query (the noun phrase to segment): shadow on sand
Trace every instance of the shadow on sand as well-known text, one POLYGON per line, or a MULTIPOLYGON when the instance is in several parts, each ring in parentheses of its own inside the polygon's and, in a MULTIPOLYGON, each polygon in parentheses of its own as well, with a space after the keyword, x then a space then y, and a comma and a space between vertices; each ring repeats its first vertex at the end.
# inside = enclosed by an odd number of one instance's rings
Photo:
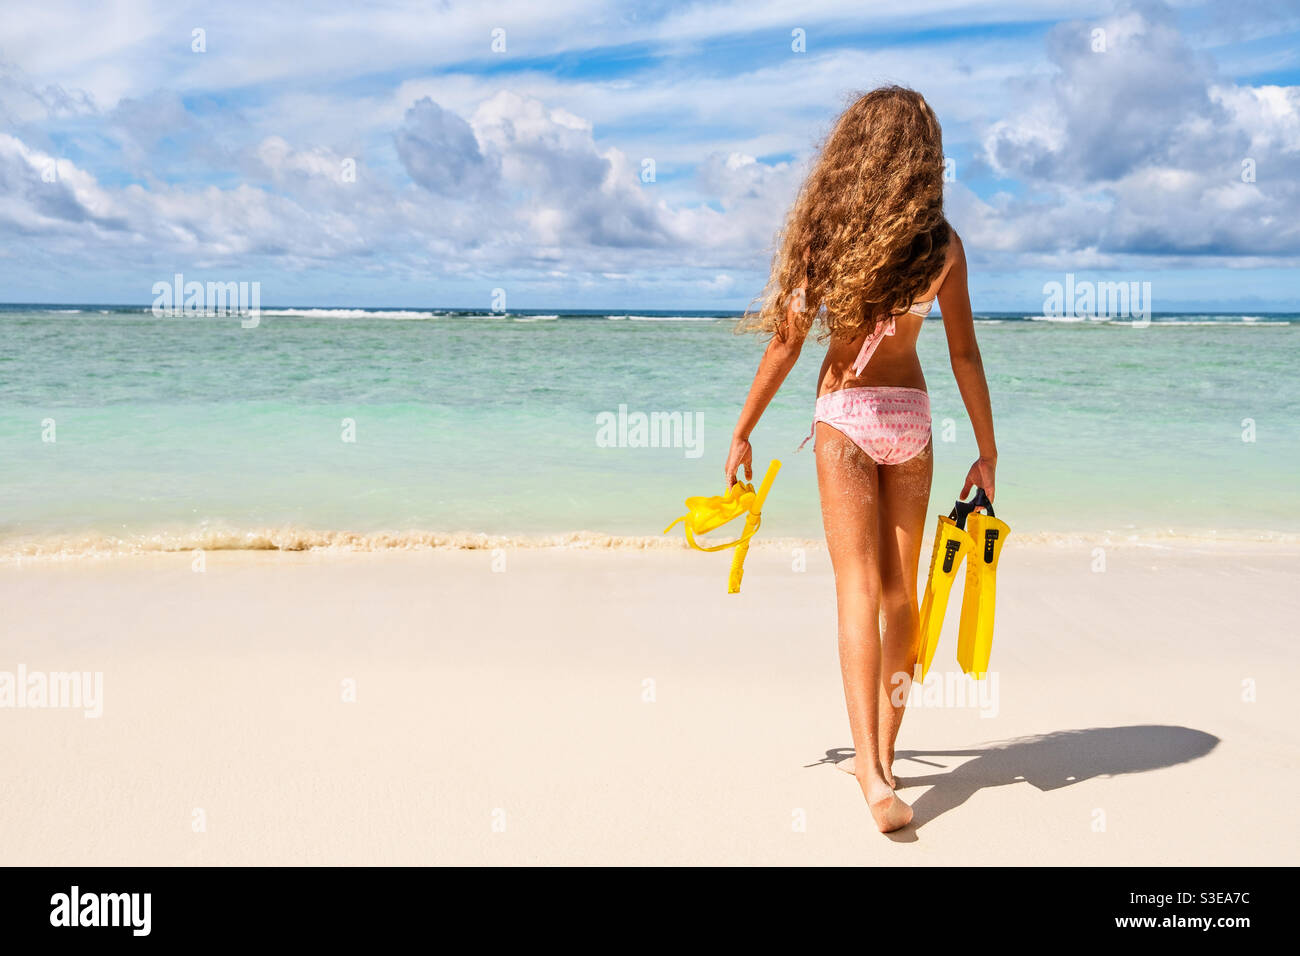
MULTIPOLYGON (((977 749, 936 751, 901 750, 896 753, 895 774, 901 791, 912 785, 931 788, 913 802, 914 819, 909 826, 888 836, 905 841, 915 839, 914 831, 964 802, 981 789, 1026 782, 1042 791, 1051 791, 1096 777, 1144 772, 1169 767, 1205 756, 1220 742, 1218 737, 1186 727, 1162 725, 1142 725, 1067 730, 991 743, 977 749), (910 779, 902 773, 910 762, 948 771, 910 779), (953 762, 942 758, 971 758, 948 770, 953 762)), ((837 764, 855 755, 853 748, 836 748, 808 767, 837 764)))

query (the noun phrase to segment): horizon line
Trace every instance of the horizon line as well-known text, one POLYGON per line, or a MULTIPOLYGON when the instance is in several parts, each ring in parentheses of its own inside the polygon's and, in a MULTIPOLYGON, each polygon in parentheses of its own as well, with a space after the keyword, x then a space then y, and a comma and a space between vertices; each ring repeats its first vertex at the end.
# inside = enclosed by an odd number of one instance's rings
MULTIPOLYGON (((489 308, 453 306, 371 305, 330 305, 297 303, 285 305, 259 305, 260 312, 294 309, 435 312, 439 311, 506 315, 532 312, 568 314, 608 314, 677 313, 692 312, 742 314, 749 310, 742 308, 697 308, 685 307, 657 308, 645 307, 638 309, 604 307, 576 308, 549 306, 523 307, 498 311, 489 308)), ((152 309, 154 302, 0 301, 0 308, 27 306, 50 307, 92 307, 152 309)), ((1300 303, 1295 309, 1288 309, 1272 307, 1251 309, 1247 312, 1211 307, 1186 306, 1181 309, 1150 310, 1150 315, 1176 315, 1191 312, 1228 315, 1237 314, 1286 315, 1300 314, 1300 303)), ((983 313, 1030 314, 1043 315, 1041 308, 984 309, 983 313)), ((972 314, 981 314, 980 310, 972 308, 972 314)))

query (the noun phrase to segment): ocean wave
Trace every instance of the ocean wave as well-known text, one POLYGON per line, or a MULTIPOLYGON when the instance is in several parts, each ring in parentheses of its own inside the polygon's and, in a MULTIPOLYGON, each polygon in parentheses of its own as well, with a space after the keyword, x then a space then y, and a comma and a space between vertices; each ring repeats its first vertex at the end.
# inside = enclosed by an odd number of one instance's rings
POLYGON ((1290 554, 1300 552, 1300 532, 1240 529, 1125 528, 1117 530, 1021 531, 1008 538, 1006 546, 1060 549, 1079 549, 1101 547, 1186 551, 1200 548, 1257 550, 1263 548, 1290 554))
POLYGON ((721 320, 722 316, 658 316, 628 315, 618 317, 610 316, 606 317, 612 319, 618 318, 630 321, 659 322, 715 322, 721 320))
MULTIPOLYGON (((298 307, 264 308, 259 313, 269 317, 323 319, 368 319, 404 321, 430 321, 442 319, 484 319, 524 322, 542 321, 591 320, 651 322, 720 323, 738 321, 737 314, 687 315, 604 314, 597 312, 563 312, 543 315, 502 311, 439 308, 411 309, 298 307)), ((1233 314, 1229 313, 1158 313, 1138 321, 1144 326, 1192 327, 1196 326, 1249 327, 1291 326, 1300 323, 1300 313, 1233 314)), ((1074 325, 1083 324, 1131 326, 1136 320, 1126 316, 1051 315, 990 312, 972 316, 976 323, 988 325, 1019 322, 1074 325)), ((129 316, 152 315, 151 306, 89 306, 85 308, 0 304, 0 318, 10 315, 40 315, 55 318, 88 314, 129 316)), ((206 313, 181 313, 177 318, 208 318, 225 316, 206 313)), ((942 317, 932 312, 927 321, 942 322, 942 317)))
POLYGON ((620 535, 591 531, 576 531, 563 533, 502 535, 479 532, 384 531, 372 532, 303 529, 284 527, 244 531, 203 529, 190 531, 172 531, 124 537, 94 533, 34 536, 0 541, 0 563, 26 559, 51 558, 106 557, 158 553, 175 553, 200 551, 305 552, 461 551, 466 550, 524 549, 679 550, 688 547, 678 535, 620 535))
POLYGON ((151 307, 118 307, 106 309, 101 308, 91 309, 60 309, 39 307, 27 309, 19 309, 4 307, 0 307, 0 319, 15 314, 20 316, 27 315, 37 315, 51 318, 74 317, 90 314, 105 315, 149 315, 153 312, 151 307))
POLYGON ((1148 325, 1155 326, 1179 327, 1224 326, 1290 326, 1292 322, 1285 320, 1265 320, 1254 317, 1242 317, 1238 319, 1166 319, 1151 321, 1148 325))
POLYGON ((1110 317, 1103 316, 1073 315, 1053 315, 1040 314, 1021 316, 1024 321, 1072 324, 1085 323, 1108 324, 1115 320, 1110 317))
MULTIPOLYGON (((251 530, 205 529, 160 532, 123 537, 92 532, 0 538, 0 565, 37 561, 121 557, 136 555, 219 551, 345 553, 514 550, 681 551, 690 550, 679 534, 622 535, 586 530, 546 534, 490 534, 483 532, 384 531, 363 532, 282 527, 251 530)), ((1086 531, 1019 531, 1006 543, 1009 549, 1083 550, 1098 547, 1190 551, 1209 549, 1216 553, 1234 550, 1300 555, 1300 533, 1238 530, 1127 529, 1086 531)), ((751 548, 759 552, 823 549, 822 538, 773 537, 756 539, 751 548)), ((923 542, 923 552, 928 553, 932 539, 923 542)))
POLYGON ((331 309, 319 308, 302 309, 292 308, 269 309, 261 309, 261 315, 268 316, 314 318, 370 318, 404 320, 425 320, 438 318, 445 314, 432 311, 400 310, 331 309))
POLYGON ((1152 327, 1249 326, 1290 326, 1294 321, 1287 318, 1266 318, 1262 316, 1189 314, 1181 314, 1172 316, 1154 316, 1147 318, 1124 316, 1076 316, 1054 315, 1021 315, 1022 321, 1070 324, 1086 324, 1152 327))

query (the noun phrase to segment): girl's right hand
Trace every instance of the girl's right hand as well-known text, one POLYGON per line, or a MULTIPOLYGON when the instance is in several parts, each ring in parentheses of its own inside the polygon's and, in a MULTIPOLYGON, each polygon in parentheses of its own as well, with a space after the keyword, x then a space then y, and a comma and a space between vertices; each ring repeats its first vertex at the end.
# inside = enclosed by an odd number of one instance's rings
POLYGON ((752 447, 747 439, 734 436, 733 437, 725 468, 727 480, 727 488, 729 489, 737 482, 737 473, 741 466, 745 467, 745 479, 752 482, 752 447))

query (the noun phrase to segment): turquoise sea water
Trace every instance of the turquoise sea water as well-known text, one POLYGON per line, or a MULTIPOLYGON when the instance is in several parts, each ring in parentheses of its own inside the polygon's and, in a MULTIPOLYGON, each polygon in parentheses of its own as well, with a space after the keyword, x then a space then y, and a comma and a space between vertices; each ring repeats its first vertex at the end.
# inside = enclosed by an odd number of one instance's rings
MULTIPOLYGON (((718 492, 730 433, 763 344, 732 332, 733 317, 653 314, 487 315, 407 310, 264 310, 258 328, 244 329, 237 318, 159 318, 142 309, 101 306, 5 306, 0 315, 0 552, 51 540, 164 542, 179 547, 235 541, 248 532, 430 532, 536 535, 581 530, 651 536, 681 512, 685 495, 718 492), (697 447, 630 447, 601 440, 600 415, 617 416, 622 405, 628 413, 676 412, 702 424, 697 447)), ((1300 532, 1300 379, 1300 315, 1158 315, 1147 329, 1116 322, 1057 323, 990 314, 977 327, 993 398, 999 448, 998 511, 1019 531, 1300 532)), ((786 463, 765 514, 765 535, 820 537, 812 448, 793 454, 807 432, 821 347, 812 342, 753 437, 758 471, 774 456, 786 463)), ((976 449, 948 364, 941 319, 927 320, 918 344, 932 397, 937 442, 933 511, 948 509, 976 449), (940 441, 949 418, 953 441, 940 441)))

